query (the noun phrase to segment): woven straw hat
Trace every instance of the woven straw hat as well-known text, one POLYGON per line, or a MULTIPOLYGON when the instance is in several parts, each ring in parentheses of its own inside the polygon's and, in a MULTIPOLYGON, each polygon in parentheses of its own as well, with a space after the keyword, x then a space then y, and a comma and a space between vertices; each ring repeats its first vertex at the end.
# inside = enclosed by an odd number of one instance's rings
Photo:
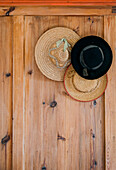
POLYGON ((80 38, 78 34, 77 34, 72 30, 68 28, 62 27, 55 27, 57 28, 53 28, 45 32, 39 39, 36 45, 35 50, 35 58, 37 65, 40 70, 47 78, 57 81, 63 81, 64 75, 65 72, 67 67, 70 63, 70 54, 71 50, 74 45, 80 38))
POLYGON ((65 89, 69 95, 70 96, 74 99, 78 101, 82 101, 85 102, 94 100, 101 96, 104 92, 107 86, 107 81, 108 83, 107 76, 108 75, 105 75, 98 79, 92 80, 88 80, 81 77, 80 77, 74 69, 72 65, 70 65, 67 69, 65 73, 64 79, 64 83, 65 89))

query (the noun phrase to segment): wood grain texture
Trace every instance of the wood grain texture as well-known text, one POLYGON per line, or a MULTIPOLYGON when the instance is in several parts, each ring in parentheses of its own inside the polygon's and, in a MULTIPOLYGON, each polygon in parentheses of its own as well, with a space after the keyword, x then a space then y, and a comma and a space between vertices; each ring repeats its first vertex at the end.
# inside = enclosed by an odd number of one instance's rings
POLYGON ((8 135, 10 136, 10 140, 5 144, 0 143, 0 170, 11 170, 11 166, 12 160, 11 156, 12 144, 12 19, 11 17, 9 18, 4 17, 0 18, 0 142, 7 134, 8 135))
POLYGON ((23 5, 21 6, 26 5, 47 5, 54 6, 52 5, 64 6, 68 6, 66 5, 71 6, 80 6, 78 5, 83 6, 81 5, 86 6, 90 5, 94 6, 97 5, 95 6, 102 5, 100 6, 109 5, 115 5, 116 3, 116 1, 114 0, 68 0, 70 1, 64 0, 54 0, 56 1, 52 0, 1 0, 0 3, 0 5, 23 5))
POLYGON ((58 18, 59 17, 26 17, 25 22, 25 35, 26 39, 25 42, 25 63, 26 69, 25 67, 26 77, 25 83, 26 91, 26 97, 25 116, 26 114, 25 121, 25 135, 26 133, 25 139, 25 143, 27 143, 25 147, 25 169, 41 169, 42 167, 47 165, 47 169, 56 169, 57 165, 57 125, 56 123, 57 119, 57 115, 56 108, 54 109, 50 108, 50 102, 54 101, 55 89, 55 82, 51 81, 50 81, 43 76, 38 69, 36 65, 34 56, 36 41, 37 43, 38 38, 44 32, 51 26, 53 27, 57 26, 58 18), (32 74, 29 74, 30 69, 32 72, 32 74), (42 103, 45 102, 45 104, 42 103), (46 91, 44 90, 47 89, 46 91))
MULTIPOLYGON (((96 105, 94 105, 94 102, 85 103, 81 103, 80 106, 81 113, 80 118, 80 128, 81 126, 80 133, 82 134, 81 137, 81 141, 83 142, 80 142, 81 152, 80 165, 80 169, 96 169, 100 170, 104 169, 104 96, 103 96, 96 100, 96 105)), ((103 17, 95 17, 89 16, 91 17, 84 17, 84 22, 83 29, 84 27, 83 36, 92 35, 97 35, 103 37, 103 17)))
MULTIPOLYGON (((9 11, 9 15, 19 16, 20 15, 36 15, 34 16, 38 15, 42 15, 40 16, 46 15, 44 16, 49 15, 69 15, 67 16, 72 15, 88 15, 86 16, 91 15, 95 15, 93 16, 98 15, 96 16, 103 15, 116 15, 112 13, 112 8, 109 6, 99 7, 101 6, 94 7, 96 6, 88 7, 79 7, 73 6, 74 7, 69 6, 71 7, 65 7, 61 6, 61 7, 56 6, 52 7, 48 6, 50 7, 34 6, 36 7, 22 6, 18 6, 10 12, 9 11)), ((2 7, 0 7, 0 15, 3 16, 7 14, 7 13, 10 9, 10 7, 6 6, 6 7, 4 6, 2 7)))
POLYGON ((44 166, 48 169, 59 169, 63 170, 78 169, 82 170, 91 169, 95 169, 95 168, 100 170, 104 169, 104 96, 97 100, 97 105, 94 107, 93 102, 85 103, 80 103, 73 100, 66 94, 62 82, 55 82, 50 80, 43 76, 37 67, 35 62, 34 55, 35 46, 38 39, 45 31, 56 26, 64 26, 72 29, 76 32, 82 37, 86 35, 92 34, 96 35, 103 37, 103 17, 94 17, 87 19, 90 17, 66 17, 62 16, 58 17, 52 16, 46 16, 42 17, 26 17, 25 22, 25 73, 26 77, 25 82, 25 145, 25 169, 40 169, 44 166), (57 106, 54 109, 50 107, 50 103, 55 100, 57 102, 57 106), (94 23, 92 22, 94 19, 94 23))
POLYGON ((116 128, 115 124, 116 118, 116 111, 115 100, 116 96, 115 92, 116 86, 115 80, 116 74, 115 58, 116 54, 116 16, 89 16, 24 16, 0 17, 0 97, 1 101, 0 108, 0 140, 8 133, 11 138, 5 146, 0 143, 0 170, 33 170, 40 170, 45 167, 49 170, 100 170, 116 170, 116 139, 116 128), (35 61, 35 46, 40 36, 47 30, 58 26, 69 27, 82 37, 89 35, 97 35, 104 38, 108 41, 112 48, 114 57, 112 66, 108 73, 109 83, 105 95, 93 102, 81 103, 73 100, 67 95, 64 89, 63 82, 57 82, 47 79, 39 70, 35 61), (55 108, 51 108, 50 104, 54 101, 58 102, 55 108), (11 73, 10 76, 6 76, 6 73, 11 73))
MULTIPOLYGON (((74 126, 75 134, 76 135, 78 131, 78 137, 77 135, 75 139, 73 136, 72 141, 70 146, 68 142, 69 148, 70 153, 69 151, 67 162, 67 167, 66 169, 100 169, 104 169, 104 97, 102 96, 101 98, 97 100, 97 105, 95 106, 94 107, 93 102, 85 103, 80 103, 76 102, 74 107, 73 103, 76 101, 70 99, 68 96, 69 100, 66 107, 70 106, 71 107, 66 110, 69 110, 65 113, 68 115, 67 120, 67 125, 68 127, 67 132, 70 132, 70 127, 74 126), (78 125, 78 129, 76 126, 75 128, 74 123, 71 123, 74 118, 78 125), (72 154, 73 158, 71 160, 70 154, 72 154), (73 112, 73 116, 71 117, 72 112, 73 112), (73 150, 72 151, 72 146, 74 146, 73 150), (73 110, 70 113, 70 109, 73 110), (75 116, 77 116, 77 119, 75 119, 75 116), (76 156, 76 160, 74 159, 76 156)), ((59 17, 59 22, 61 26, 64 26, 68 27, 72 29, 76 32, 82 37, 88 35, 97 35, 103 37, 103 17, 59 17)), ((74 133, 73 130, 72 133, 74 133)))
POLYGON ((108 77, 109 81, 107 89, 105 95, 105 142, 106 166, 106 170, 112 170, 116 169, 116 132, 116 106, 115 102, 116 98, 116 16, 114 17, 109 16, 105 16, 104 19, 104 36, 105 40, 109 43, 112 48, 113 54, 113 63, 111 68, 108 73, 108 77))
POLYGON ((24 50, 24 18, 23 16, 19 16, 17 17, 13 17, 13 152, 12 156, 13 164, 13 169, 18 170, 19 170, 23 169, 24 163, 24 98, 25 100, 24 91, 24 50))

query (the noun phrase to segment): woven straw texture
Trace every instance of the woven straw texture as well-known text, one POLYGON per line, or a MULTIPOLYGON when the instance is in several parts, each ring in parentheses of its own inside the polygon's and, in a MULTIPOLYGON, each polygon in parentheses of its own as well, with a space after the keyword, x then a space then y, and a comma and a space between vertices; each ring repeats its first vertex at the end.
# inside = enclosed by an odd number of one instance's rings
MULTIPOLYGON (((61 68, 70 57, 69 52, 67 49, 64 53, 64 41, 60 46, 60 47, 56 49, 51 51, 51 55, 52 53, 53 57, 54 55, 58 62, 60 67, 61 65, 61 68)), ((51 48, 51 49, 56 48, 56 43, 52 45, 51 48)), ((54 59, 50 58, 53 63, 56 64, 56 61, 54 59)), ((71 63, 67 63, 67 67, 69 64, 71 63)))
POLYGON ((51 45, 55 43, 59 40, 63 38, 67 38, 66 39, 71 46, 73 47, 76 42, 80 39, 80 36, 77 34, 72 30, 68 28, 62 27, 58 27, 51 29, 44 33, 39 39, 36 45, 35 50, 35 58, 37 65, 40 70, 47 78, 57 81, 63 81, 64 77, 64 74, 66 70, 66 68, 62 69, 56 67, 56 66, 50 58, 49 55, 49 50, 51 47, 51 45))
POLYGON ((80 101, 91 101, 96 99, 102 95, 106 88, 107 84, 107 76, 105 75, 98 79, 94 80, 87 80, 79 76, 75 71, 72 65, 70 65, 66 71, 64 79, 64 85, 67 92, 73 99, 80 101))

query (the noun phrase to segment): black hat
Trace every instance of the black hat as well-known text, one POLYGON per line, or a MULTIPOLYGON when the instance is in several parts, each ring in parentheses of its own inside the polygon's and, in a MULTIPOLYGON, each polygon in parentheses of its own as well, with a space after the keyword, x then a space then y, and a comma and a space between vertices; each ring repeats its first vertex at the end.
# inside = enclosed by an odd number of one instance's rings
POLYGON ((109 69, 111 65, 113 56, 112 53, 112 51, 110 47, 106 41, 100 37, 96 36, 87 36, 81 39, 77 42, 76 43, 72 49, 71 54, 71 61, 74 68, 77 73, 82 77, 86 79, 96 79, 104 75, 109 69))

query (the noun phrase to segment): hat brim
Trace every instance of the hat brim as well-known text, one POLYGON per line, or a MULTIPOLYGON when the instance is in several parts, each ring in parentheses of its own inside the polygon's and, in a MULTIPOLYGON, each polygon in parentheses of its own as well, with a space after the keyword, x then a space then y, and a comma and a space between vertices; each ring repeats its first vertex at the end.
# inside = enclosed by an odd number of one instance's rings
POLYGON ((49 56, 49 50, 51 47, 51 45, 55 43, 59 40, 63 38, 66 38, 69 44, 73 47, 76 42, 80 39, 80 36, 72 30, 68 28, 62 27, 55 27, 57 28, 53 28, 45 32, 39 39, 36 45, 35 50, 35 59, 38 67, 43 74, 48 78, 52 80, 59 81, 63 81, 64 75, 65 72, 67 67, 63 69, 57 68, 56 66, 51 60, 49 56))
POLYGON ((71 62, 76 72, 82 77, 86 79, 97 79, 101 77, 106 74, 110 67, 112 63, 112 60, 113 56, 112 51, 109 45, 105 40, 100 37, 91 35, 92 36, 87 36, 83 38, 78 41, 77 42, 72 49, 71 56, 71 62), (88 76, 84 76, 83 73, 83 69, 85 68, 81 65, 80 58, 80 54, 83 48, 84 48, 89 45, 94 45, 99 46, 102 50, 104 55, 104 59, 103 63, 100 67, 95 70, 87 70, 88 72, 88 76))
POLYGON ((68 77, 68 73, 72 72, 74 69, 72 65, 72 63, 67 69, 64 76, 64 87, 69 96, 73 99, 80 102, 89 102, 95 100, 101 96, 102 96, 106 89, 107 88, 108 80, 107 74, 106 74, 100 78, 99 77, 99 82, 100 82, 98 87, 94 90, 90 92, 86 93, 84 93, 80 91, 79 91, 74 87, 72 77, 68 77))

